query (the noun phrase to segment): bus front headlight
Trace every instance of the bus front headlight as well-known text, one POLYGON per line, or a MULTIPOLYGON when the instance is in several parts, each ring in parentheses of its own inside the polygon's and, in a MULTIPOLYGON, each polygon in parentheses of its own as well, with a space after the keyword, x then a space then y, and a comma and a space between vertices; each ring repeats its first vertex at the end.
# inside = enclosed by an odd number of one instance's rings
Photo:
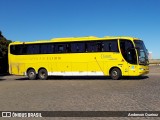
POLYGON ((139 68, 139 70, 144 71, 142 70, 146 70, 143 68, 139 68))

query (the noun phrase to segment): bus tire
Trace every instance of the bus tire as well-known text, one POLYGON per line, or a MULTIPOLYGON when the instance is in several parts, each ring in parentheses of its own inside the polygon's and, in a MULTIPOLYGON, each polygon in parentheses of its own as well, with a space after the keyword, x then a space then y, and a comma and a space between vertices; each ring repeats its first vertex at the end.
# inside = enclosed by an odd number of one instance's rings
POLYGON ((121 75, 121 70, 118 68, 113 68, 110 73, 110 75, 113 80, 117 80, 120 79, 121 75))
POLYGON ((39 79, 44 80, 46 80, 48 77, 48 73, 46 69, 43 68, 38 71, 38 75, 39 79))
POLYGON ((27 75, 30 80, 35 80, 36 78, 36 73, 34 69, 32 69, 34 68, 30 69, 27 71, 27 75))

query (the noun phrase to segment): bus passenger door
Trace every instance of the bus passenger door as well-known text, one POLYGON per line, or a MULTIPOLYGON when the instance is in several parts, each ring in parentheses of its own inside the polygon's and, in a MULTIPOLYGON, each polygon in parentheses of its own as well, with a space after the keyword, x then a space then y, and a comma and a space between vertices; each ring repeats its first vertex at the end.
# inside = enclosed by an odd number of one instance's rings
POLYGON ((137 59, 135 49, 129 49, 127 52, 127 58, 128 64, 129 76, 135 76, 137 74, 138 70, 137 63, 137 59))
POLYGON ((137 65, 136 67, 137 63, 137 57, 136 52, 134 48, 133 43, 129 40, 120 40, 120 45, 121 53, 126 62, 125 65, 124 72, 125 70, 125 75, 128 76, 134 76, 138 70, 137 69, 137 65))

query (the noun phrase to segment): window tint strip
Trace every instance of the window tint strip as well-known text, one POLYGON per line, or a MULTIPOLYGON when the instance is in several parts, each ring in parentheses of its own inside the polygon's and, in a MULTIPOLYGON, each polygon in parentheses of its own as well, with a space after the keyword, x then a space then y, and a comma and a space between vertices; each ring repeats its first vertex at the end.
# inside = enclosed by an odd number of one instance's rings
POLYGON ((11 54, 20 55, 37 54, 49 54, 66 53, 83 53, 100 52, 119 52, 118 45, 118 40, 104 40, 102 41, 89 41, 75 42, 53 43, 47 43, 29 44, 12 45, 11 44, 10 49, 11 54))

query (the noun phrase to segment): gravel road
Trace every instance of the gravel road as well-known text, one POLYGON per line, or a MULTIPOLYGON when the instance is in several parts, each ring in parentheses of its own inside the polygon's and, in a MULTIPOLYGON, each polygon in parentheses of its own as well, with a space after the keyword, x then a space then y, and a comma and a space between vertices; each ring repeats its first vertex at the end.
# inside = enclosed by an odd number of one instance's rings
MULTIPOLYGON (((0 76, 0 111, 160 111, 160 66, 150 66, 150 72, 147 76, 143 76, 139 78, 135 77, 125 77, 120 80, 112 80, 108 77, 63 77, 49 78, 49 80, 29 80, 23 76, 0 76)), ((107 119, 112 120, 117 118, 53 118, 56 119, 68 119, 66 120, 75 119, 107 119)), ((123 120, 128 119, 137 119, 142 120, 147 118, 119 118, 123 120)), ((52 118, 40 118, 43 119, 54 119, 52 118)), ((159 119, 157 118, 148 118, 149 119, 159 119)), ((13 120, 18 118, 12 118, 13 120)))

